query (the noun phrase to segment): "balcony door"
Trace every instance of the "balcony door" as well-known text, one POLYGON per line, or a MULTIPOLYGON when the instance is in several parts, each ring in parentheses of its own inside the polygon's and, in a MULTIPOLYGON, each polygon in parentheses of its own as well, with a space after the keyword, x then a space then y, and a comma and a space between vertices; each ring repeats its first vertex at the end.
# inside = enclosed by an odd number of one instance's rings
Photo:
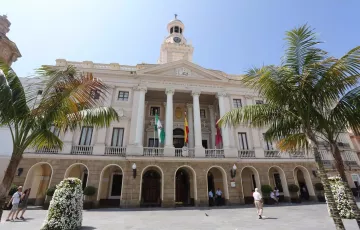
POLYGON ((239 146, 241 150, 248 150, 249 148, 247 136, 248 135, 244 132, 239 132, 238 134, 239 146))
POLYGON ((79 143, 80 146, 90 146, 91 144, 92 137, 93 131, 93 127, 91 126, 86 126, 82 127, 79 143))
POLYGON ((113 132, 112 136, 111 145, 113 147, 122 147, 123 143, 123 139, 124 129, 122 128, 113 128, 113 132))

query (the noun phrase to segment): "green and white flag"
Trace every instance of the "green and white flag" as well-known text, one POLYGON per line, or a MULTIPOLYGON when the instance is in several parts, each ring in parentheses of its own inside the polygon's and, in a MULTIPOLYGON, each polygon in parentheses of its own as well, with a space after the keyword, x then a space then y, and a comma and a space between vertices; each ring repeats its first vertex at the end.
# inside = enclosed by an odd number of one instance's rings
POLYGON ((159 140, 159 143, 164 143, 165 135, 165 133, 162 125, 160 120, 159 119, 158 115, 156 113, 155 118, 155 131, 157 131, 159 140))

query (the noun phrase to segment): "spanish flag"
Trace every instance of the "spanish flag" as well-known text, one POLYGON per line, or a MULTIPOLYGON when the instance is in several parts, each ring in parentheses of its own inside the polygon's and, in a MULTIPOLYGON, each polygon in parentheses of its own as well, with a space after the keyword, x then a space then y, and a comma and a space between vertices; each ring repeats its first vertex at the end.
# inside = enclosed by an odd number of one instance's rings
POLYGON ((184 142, 187 144, 188 143, 188 139, 189 129, 187 120, 186 113, 185 113, 184 128, 185 132, 184 133, 184 142))

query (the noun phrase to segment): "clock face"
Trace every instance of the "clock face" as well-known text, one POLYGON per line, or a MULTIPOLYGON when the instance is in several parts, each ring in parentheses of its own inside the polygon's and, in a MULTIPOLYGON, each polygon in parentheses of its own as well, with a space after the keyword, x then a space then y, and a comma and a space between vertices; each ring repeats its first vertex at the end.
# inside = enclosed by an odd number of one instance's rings
POLYGON ((179 43, 181 42, 181 38, 177 37, 175 37, 173 38, 174 42, 179 43))

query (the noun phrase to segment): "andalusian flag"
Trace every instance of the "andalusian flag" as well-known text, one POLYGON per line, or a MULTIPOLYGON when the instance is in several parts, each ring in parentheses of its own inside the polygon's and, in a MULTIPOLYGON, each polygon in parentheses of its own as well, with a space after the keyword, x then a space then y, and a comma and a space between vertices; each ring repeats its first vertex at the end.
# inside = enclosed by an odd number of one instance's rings
POLYGON ((184 142, 187 143, 188 143, 188 139, 189 129, 187 120, 186 113, 185 113, 184 128, 185 132, 184 133, 184 142))
POLYGON ((164 143, 165 135, 165 133, 160 120, 159 119, 158 114, 156 114, 155 117, 155 131, 157 131, 159 140, 159 143, 164 143))

